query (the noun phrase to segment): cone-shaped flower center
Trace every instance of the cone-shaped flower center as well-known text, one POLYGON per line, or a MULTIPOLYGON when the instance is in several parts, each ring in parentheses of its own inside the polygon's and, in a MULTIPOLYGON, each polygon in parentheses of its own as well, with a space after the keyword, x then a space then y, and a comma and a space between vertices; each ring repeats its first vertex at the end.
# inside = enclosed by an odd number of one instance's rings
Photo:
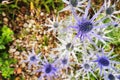
POLYGON ((84 63, 84 67, 86 70, 90 69, 90 65, 86 63, 85 65, 84 63))
POLYGON ((114 12, 114 8, 112 7, 110 7, 106 9, 106 14, 110 15, 114 12))
POLYGON ((67 60, 68 61, 65 57, 62 61, 62 64, 65 64, 63 65, 67 64, 67 60))
POLYGON ((36 57, 35 56, 31 56, 30 59, 31 61, 35 61, 36 59, 36 57))
POLYGON ((101 64, 103 66, 109 66, 110 63, 109 60, 103 57, 99 59, 99 64, 101 64))
POLYGON ((115 79, 114 75, 110 74, 109 73, 108 78, 110 80, 115 80, 115 79))
POLYGON ((75 47, 71 44, 73 43, 67 43, 66 48, 67 50, 71 50, 75 47))
POLYGON ((45 71, 46 73, 50 73, 52 70, 52 65, 50 64, 49 63, 46 67, 45 71))
POLYGON ((79 31, 82 33, 86 33, 90 32, 93 28, 93 24, 92 23, 87 21, 88 22, 84 22, 79 25, 79 31))
POLYGON ((78 0, 70 0, 71 5, 74 7, 76 7, 78 4, 78 0))
POLYGON ((53 26, 55 27, 53 28, 58 28, 59 24, 58 22, 54 22, 53 26))

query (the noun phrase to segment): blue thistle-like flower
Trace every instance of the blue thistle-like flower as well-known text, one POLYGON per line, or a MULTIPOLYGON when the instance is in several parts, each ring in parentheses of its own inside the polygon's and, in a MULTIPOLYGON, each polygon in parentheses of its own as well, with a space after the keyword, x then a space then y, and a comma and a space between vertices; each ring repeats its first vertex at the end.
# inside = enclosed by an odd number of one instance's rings
POLYGON ((52 21, 49 17, 47 20, 48 20, 50 24, 45 24, 45 26, 48 26, 48 31, 47 32, 53 31, 54 36, 56 33, 56 32, 60 32, 62 23, 62 20, 59 20, 59 14, 57 17, 54 16, 52 21))
MULTIPOLYGON (((111 55, 113 51, 113 49, 108 53, 104 52, 103 47, 102 50, 101 56, 97 54, 96 53, 97 57, 97 58, 94 62, 98 63, 97 64, 97 67, 101 68, 100 69, 100 75, 102 75, 102 71, 107 69, 110 70, 118 72, 118 70, 116 70, 114 65, 116 64, 120 64, 120 62, 114 61, 111 59, 117 56, 119 55, 115 55, 111 56, 111 55), (105 55, 106 54, 108 55, 105 55)), ((100 54, 100 53, 99 52, 99 54, 100 54)))
POLYGON ((116 80, 114 75, 112 74, 108 74, 107 79, 104 80, 116 80))
POLYGON ((83 80, 84 80, 87 75, 87 79, 90 80, 90 74, 89 76, 90 73, 97 79, 96 75, 94 74, 93 67, 95 66, 93 62, 91 61, 91 57, 92 59, 94 55, 92 54, 83 54, 82 57, 82 62, 78 64, 80 67, 81 68, 77 71, 76 72, 76 76, 74 77, 79 78, 79 76, 81 76, 83 80))
POLYGON ((119 1, 117 1, 112 5, 111 6, 112 2, 111 0, 104 0, 105 6, 106 18, 108 18, 112 21, 116 20, 120 20, 117 16, 116 18, 116 14, 119 14, 120 13, 120 9, 119 11, 116 11, 116 3, 119 1))
POLYGON ((95 45, 93 41, 92 42, 93 37, 97 38, 102 42, 104 42, 104 40, 101 36, 97 34, 95 30, 99 28, 105 28, 111 25, 117 24, 115 23, 117 22, 112 22, 103 24, 99 24, 100 22, 104 20, 104 18, 99 19, 101 20, 96 20, 96 19, 100 14, 103 10, 104 8, 104 3, 103 5, 97 13, 96 12, 92 18, 89 18, 88 13, 89 13, 90 5, 91 0, 89 0, 88 3, 87 7, 86 7, 84 15, 80 18, 79 18, 75 12, 75 11, 73 8, 72 11, 76 21, 76 24, 72 26, 69 26, 72 28, 76 30, 77 32, 76 38, 77 37, 79 37, 81 40, 82 41, 86 40, 84 39, 87 38, 87 40, 90 40, 88 41, 95 45))
POLYGON ((111 71, 113 72, 105 72, 104 75, 104 80, 120 80, 119 75, 118 73, 111 71))
POLYGON ((77 38, 75 42, 72 36, 73 35, 67 35, 63 38, 65 39, 62 39, 58 37, 57 38, 61 43, 62 44, 57 44, 58 47, 51 50, 56 51, 60 52, 59 53, 58 56, 60 53, 60 56, 68 54, 67 55, 68 57, 71 53, 76 62, 78 62, 76 55, 76 50, 77 52, 81 52, 81 50, 79 48, 79 47, 81 44, 77 38), (74 41, 74 42, 73 43, 73 41, 74 41))
POLYGON ((81 0, 83 1, 75 0, 68 0, 70 1, 66 0, 61 0, 68 5, 69 6, 67 6, 60 11, 61 12, 68 10, 72 11, 71 10, 71 8, 75 8, 74 9, 83 13, 85 12, 81 9, 79 8, 84 7, 85 7, 85 4, 82 4, 88 0, 81 0))
MULTIPOLYGON (((28 50, 29 55, 23 54, 26 58, 27 56, 27 59, 25 60, 23 60, 19 63, 28 62, 28 69, 30 69, 32 65, 39 66, 38 62, 39 63, 41 61, 40 56, 41 54, 40 53, 37 55, 34 50, 34 46, 33 45, 32 52, 29 52, 28 50)), ((34 43, 34 45, 35 45, 35 44, 34 43)))
POLYGON ((60 55, 58 59, 57 60, 58 66, 60 69, 61 70, 65 70, 67 75, 68 72, 68 68, 72 69, 73 68, 69 65, 73 64, 70 62, 70 55, 68 54, 64 54, 66 55, 60 55))
POLYGON ((37 69, 37 72, 42 72, 41 75, 38 80, 42 80, 45 76, 47 79, 53 80, 51 79, 57 77, 57 73, 58 69, 55 65, 55 63, 49 63, 45 57, 44 56, 45 63, 43 60, 42 63, 41 67, 38 71, 37 69))

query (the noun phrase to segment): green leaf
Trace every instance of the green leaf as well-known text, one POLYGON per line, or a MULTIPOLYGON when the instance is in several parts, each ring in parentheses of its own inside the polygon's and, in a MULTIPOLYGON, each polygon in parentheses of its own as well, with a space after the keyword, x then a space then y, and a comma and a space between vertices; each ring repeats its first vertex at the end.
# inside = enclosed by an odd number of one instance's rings
POLYGON ((50 13, 50 11, 49 7, 45 4, 44 5, 45 7, 47 12, 50 13))
POLYGON ((7 48, 3 45, 1 44, 0 44, 0 50, 5 49, 7 48))
POLYGON ((6 44, 7 44, 12 41, 12 39, 13 31, 5 25, 4 25, 1 30, 2 34, 1 36, 1 40, 0 41, 4 41, 2 42, 1 43, 5 45, 6 44))

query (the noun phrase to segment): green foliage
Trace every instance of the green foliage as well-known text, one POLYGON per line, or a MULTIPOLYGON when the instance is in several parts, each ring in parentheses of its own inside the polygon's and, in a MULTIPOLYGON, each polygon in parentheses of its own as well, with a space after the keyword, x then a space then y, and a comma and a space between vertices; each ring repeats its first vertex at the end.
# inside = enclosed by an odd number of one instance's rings
POLYGON ((63 2, 61 1, 63 0, 24 0, 22 1, 28 4, 30 4, 31 1, 34 5, 36 10, 36 8, 39 8, 41 11, 41 9, 45 9, 49 14, 52 8, 52 10, 57 10, 57 11, 61 10, 64 6, 63 2))
MULTIPOLYGON (((108 34, 108 36, 112 37, 113 39, 114 40, 110 42, 113 44, 118 45, 120 44, 120 28, 114 28, 113 31, 108 34)), ((110 29, 111 29, 111 28, 110 27, 110 29)))
POLYGON ((15 9, 19 9, 20 8, 16 5, 18 4, 12 3, 8 4, 4 4, 0 3, 0 14, 4 11, 5 12, 13 14, 15 9))
POLYGON ((12 41, 13 40, 12 37, 13 35, 13 31, 5 25, 1 28, 0 29, 0 71, 2 72, 2 76, 5 78, 10 78, 14 71, 14 68, 11 68, 10 65, 15 63, 17 61, 11 58, 9 58, 9 55, 7 51, 9 47, 8 48, 8 43, 12 41))
POLYGON ((45 35, 44 34, 44 39, 43 46, 48 46, 48 42, 49 38, 45 35))
POLYGON ((5 49, 5 45, 12 41, 12 39, 13 31, 5 25, 0 29, 0 50, 3 49, 5 49))
POLYGON ((14 70, 14 68, 11 68, 10 65, 17 62, 15 61, 17 60, 11 59, 10 60, 8 53, 4 52, 1 54, 0 53, 1 58, 0 56, 0 71, 2 71, 2 76, 5 78, 10 78, 11 74, 13 74, 14 70))

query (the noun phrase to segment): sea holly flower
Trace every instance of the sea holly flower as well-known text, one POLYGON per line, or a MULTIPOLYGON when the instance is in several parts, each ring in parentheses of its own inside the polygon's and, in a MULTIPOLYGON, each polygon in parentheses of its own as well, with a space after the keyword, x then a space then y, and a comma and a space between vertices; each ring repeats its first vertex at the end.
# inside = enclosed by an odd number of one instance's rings
POLYGON ((62 12, 68 10, 72 11, 71 10, 71 8, 75 8, 74 9, 83 13, 85 12, 81 9, 79 8, 84 7, 86 6, 84 4, 82 4, 88 0, 62 0, 63 2, 67 4, 68 5, 59 12, 62 12))
POLYGON ((72 67, 70 65, 73 63, 69 60, 71 59, 69 54, 64 54, 66 55, 60 55, 58 59, 57 60, 58 66, 60 69, 61 70, 66 70, 66 75, 68 72, 68 68, 72 69, 72 67))
POLYGON ((72 57, 76 60, 74 61, 78 62, 76 55, 76 51, 81 52, 80 48, 79 50, 81 44, 78 39, 74 40, 76 39, 73 39, 72 35, 67 35, 63 38, 65 39, 62 39, 58 37, 57 38, 60 42, 61 43, 57 43, 57 48, 51 49, 54 51, 59 51, 57 52, 61 55, 60 56, 68 54, 66 55, 70 56, 68 55, 72 54, 72 57))
POLYGON ((112 21, 116 20, 120 20, 117 16, 116 18, 116 14, 119 14, 120 12, 120 10, 117 11, 116 8, 116 3, 119 1, 116 1, 112 6, 111 4, 111 0, 104 0, 105 6, 106 17, 112 20, 112 21))
POLYGON ((119 75, 120 74, 115 72, 111 71, 113 72, 105 72, 104 75, 104 80, 120 80, 119 75))
MULTIPOLYGON (((105 45, 106 43, 106 41, 110 41, 114 39, 108 36, 105 36, 108 34, 113 31, 113 29, 109 30, 105 28, 98 28, 97 30, 96 28, 96 33, 102 37, 104 39, 102 41, 105 45)), ((95 40, 96 45, 98 43, 99 39, 97 37, 95 40)))
POLYGON ((49 63, 46 58, 45 56, 44 59, 46 61, 42 61, 41 60, 42 64, 39 70, 35 71, 37 72, 41 72, 41 75, 38 80, 42 80, 46 78, 47 79, 53 80, 51 79, 57 77, 57 73, 58 69, 55 65, 56 65, 55 61, 54 63, 49 63))
POLYGON ((94 75, 93 67, 95 66, 93 62, 91 61, 91 57, 92 59, 94 55, 92 54, 83 54, 82 57, 82 61, 81 59, 82 62, 78 64, 80 67, 81 68, 77 71, 76 72, 76 76, 74 77, 79 78, 79 76, 81 76, 83 80, 84 80, 87 75, 87 79, 90 80, 90 73, 96 78, 97 78, 95 74, 94 75))
MULTIPOLYGON (((97 67, 101 68, 100 69, 100 75, 102 75, 102 71, 104 70, 105 72, 106 69, 118 72, 118 70, 116 70, 114 65, 116 64, 120 64, 120 62, 118 62, 113 60, 111 60, 115 57, 119 55, 115 55, 111 56, 111 55, 113 51, 113 49, 108 53, 106 53, 103 49, 103 47, 101 51, 103 52, 101 52, 101 56, 97 54, 95 55, 97 55, 97 59, 93 61, 97 63, 97 67)), ((100 53, 99 52, 99 54, 100 54, 100 53)))
POLYGON ((74 17, 76 21, 76 24, 72 26, 69 26, 72 28, 76 30, 77 32, 77 33, 76 37, 80 38, 80 39, 82 42, 86 40, 86 39, 90 41, 88 42, 90 42, 95 45, 95 44, 92 40, 93 38, 97 38, 102 42, 104 42, 104 40, 101 36, 97 34, 95 30, 99 28, 105 28, 111 25, 117 24, 115 23, 117 22, 113 22, 102 24, 98 24, 105 19, 101 18, 100 20, 96 20, 96 18, 100 15, 104 8, 104 3, 103 5, 98 12, 94 14, 92 18, 91 19, 88 15, 90 7, 90 4, 91 0, 89 0, 88 3, 87 7, 86 7, 84 15, 80 18, 78 17, 73 8, 73 12, 72 10, 74 17))
POLYGON ((54 16, 52 21, 49 17, 47 20, 48 20, 50 24, 45 24, 45 26, 48 26, 48 31, 47 32, 53 31, 54 36, 56 33, 57 32, 59 32, 62 24, 62 20, 59 21, 59 16, 58 16, 55 18, 54 16))
POLYGON ((104 79, 107 80, 116 80, 116 76, 115 78, 114 74, 110 74, 112 73, 108 74, 106 78, 104 79))
POLYGON ((34 46, 33 45, 32 52, 30 52, 28 51, 29 54, 28 55, 24 54, 23 55, 28 58, 26 60, 22 60, 20 63, 26 62, 24 63, 28 62, 28 69, 30 69, 32 65, 39 66, 39 64, 37 64, 41 61, 40 56, 41 54, 40 53, 37 55, 34 50, 34 46))

